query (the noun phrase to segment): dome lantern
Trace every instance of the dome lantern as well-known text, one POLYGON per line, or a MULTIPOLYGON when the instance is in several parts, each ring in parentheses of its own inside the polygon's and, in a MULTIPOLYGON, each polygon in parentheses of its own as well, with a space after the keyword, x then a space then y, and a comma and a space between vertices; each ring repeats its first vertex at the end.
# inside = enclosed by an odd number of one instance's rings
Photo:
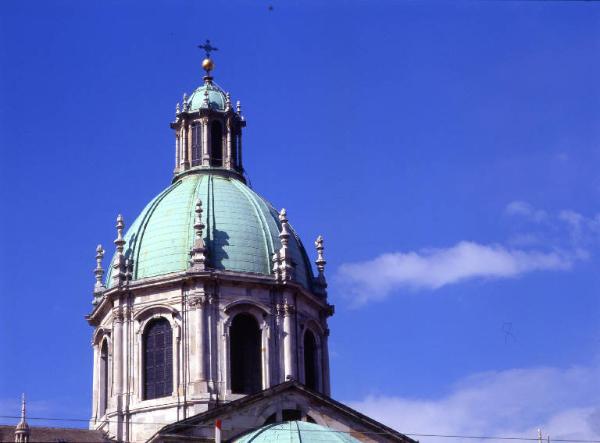
POLYGON ((203 77, 203 84, 188 96, 184 95, 182 108, 176 111, 176 120, 170 124, 175 133, 176 144, 175 175, 175 180, 179 175, 207 169, 215 169, 226 175, 237 175, 243 182, 243 168, 241 160, 241 141, 242 129, 246 124, 240 113, 235 111, 231 105, 231 97, 214 82, 211 73, 215 66, 214 62, 211 58, 210 52, 218 50, 207 40, 205 44, 198 46, 206 52, 206 56, 202 63, 202 67, 207 74, 203 77))

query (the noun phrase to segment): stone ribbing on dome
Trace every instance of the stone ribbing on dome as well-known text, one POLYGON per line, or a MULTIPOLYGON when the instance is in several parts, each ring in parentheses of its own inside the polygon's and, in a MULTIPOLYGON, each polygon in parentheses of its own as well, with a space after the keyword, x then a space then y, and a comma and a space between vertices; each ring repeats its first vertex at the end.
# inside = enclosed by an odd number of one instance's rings
MULTIPOLYGON (((268 275, 272 275, 272 254, 282 246, 279 239, 280 225, 276 210, 265 200, 237 179, 206 172, 182 177, 152 200, 132 224, 125 236, 125 257, 133 260, 133 280, 164 275, 189 269, 189 252, 193 245, 194 235, 194 211, 196 200, 200 198, 203 205, 202 221, 206 227, 203 233, 207 249, 207 266, 214 269, 268 275)), ((305 251, 297 235, 293 232, 290 248, 292 258, 296 265, 295 273, 297 282, 310 289, 313 276, 311 266, 305 251)), ((107 287, 113 286, 110 272, 106 279, 107 287)))
POLYGON ((233 441, 236 443, 266 443, 270 442, 293 443, 328 442, 336 442, 359 443, 360 441, 348 434, 309 422, 295 421, 291 421, 282 423, 267 425, 262 427, 233 441))

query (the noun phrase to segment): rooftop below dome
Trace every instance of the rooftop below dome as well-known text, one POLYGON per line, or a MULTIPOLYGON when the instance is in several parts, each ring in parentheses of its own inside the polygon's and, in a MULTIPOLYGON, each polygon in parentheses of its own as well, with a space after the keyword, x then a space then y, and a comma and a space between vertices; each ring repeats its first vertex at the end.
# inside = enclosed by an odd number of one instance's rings
POLYGON ((267 425, 260 428, 234 440, 233 443, 260 443, 281 442, 290 443, 333 442, 359 443, 360 441, 346 433, 308 422, 298 421, 290 421, 281 423, 267 425))

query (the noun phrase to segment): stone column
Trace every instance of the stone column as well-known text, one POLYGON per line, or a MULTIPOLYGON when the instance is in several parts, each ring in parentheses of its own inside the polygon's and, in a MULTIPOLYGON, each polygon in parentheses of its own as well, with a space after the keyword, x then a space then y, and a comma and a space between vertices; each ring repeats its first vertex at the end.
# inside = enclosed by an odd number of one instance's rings
POLYGON ((226 123, 227 127, 226 138, 226 152, 224 166, 229 169, 233 168, 232 167, 232 136, 231 119, 229 118, 226 123))
POLYGON ((293 305, 286 303, 283 306, 284 319, 283 322, 283 337, 284 359, 284 382, 290 377, 297 380, 296 348, 295 343, 295 326, 294 317, 295 309, 293 305))
POLYGON ((206 297, 203 295, 197 295, 190 299, 189 304, 191 311, 190 319, 191 321, 191 332, 194 336, 195 340, 193 340, 194 344, 190 357, 193 361, 191 377, 192 378, 192 383, 202 382, 206 380, 205 371, 205 356, 204 333, 205 326, 204 325, 204 305, 206 301, 206 297))
POLYGON ((185 122, 182 122, 181 129, 180 127, 179 142, 180 159, 181 165, 181 170, 185 170, 188 166, 188 162, 186 144, 186 135, 185 122))
POLYGON ((123 315, 122 308, 118 307, 113 310, 113 386, 113 396, 120 396, 123 391, 123 315))
POLYGON ((208 333, 209 341, 209 352, 207 353, 209 360, 209 365, 210 375, 209 373, 210 384, 213 394, 218 387, 218 318, 219 314, 218 299, 215 294, 210 294, 208 298, 209 308, 208 306, 209 319, 208 323, 209 335, 208 333))
POLYGON ((179 135, 180 134, 176 133, 175 140, 175 171, 178 172, 180 168, 180 161, 181 163, 180 156, 180 149, 179 144, 180 146, 180 140, 179 135))
POLYGON ((192 151, 193 149, 192 136, 193 130, 191 122, 190 123, 186 125, 186 136, 187 152, 187 156, 188 162, 190 167, 193 166, 193 155, 192 151))
POLYGON ((128 395, 130 392, 130 369, 129 365, 130 359, 130 346, 131 342, 130 338, 131 316, 131 310, 128 305, 124 305, 122 309, 123 317, 122 342, 122 393, 128 395))
POLYGON ((203 118, 202 121, 202 166, 210 166, 210 137, 209 122, 208 118, 203 118))
POLYGON ((95 423, 98 418, 98 410, 100 395, 100 389, 102 389, 99 382, 99 367, 100 361, 99 357, 100 353, 98 344, 93 344, 93 394, 92 415, 95 423))

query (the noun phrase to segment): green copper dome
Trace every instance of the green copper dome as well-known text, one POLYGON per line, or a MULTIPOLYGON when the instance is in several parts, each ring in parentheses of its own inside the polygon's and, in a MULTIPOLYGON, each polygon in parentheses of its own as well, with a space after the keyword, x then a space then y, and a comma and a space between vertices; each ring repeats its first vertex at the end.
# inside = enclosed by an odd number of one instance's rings
POLYGON ((205 98, 205 91, 208 90, 208 94, 210 109, 216 109, 214 110, 224 111, 226 106, 226 95, 218 86, 213 83, 205 83, 193 92, 188 99, 188 103, 190 104, 190 111, 196 111, 200 109, 206 109, 205 98))
POLYGON ((299 421, 292 421, 275 424, 267 425, 241 437, 235 440, 234 443, 265 443, 269 442, 294 443, 331 442, 360 443, 360 441, 344 432, 340 432, 335 430, 312 423, 299 421))
MULTIPOLYGON (((203 209, 202 220, 205 226, 203 235, 207 248, 207 267, 221 270, 268 275, 272 274, 272 257, 275 251, 281 247, 279 236, 280 228, 277 211, 264 199, 239 180, 207 171, 184 176, 176 181, 152 200, 131 225, 125 235, 125 257, 133 260, 133 280, 185 271, 189 268, 190 252, 194 238, 195 205, 198 198, 202 201, 203 209)), ((292 231, 290 247, 292 258, 296 265, 296 281, 309 289, 313 276, 311 266, 298 236, 292 231)), ((112 286, 110 273, 107 277, 107 287, 112 286)))

